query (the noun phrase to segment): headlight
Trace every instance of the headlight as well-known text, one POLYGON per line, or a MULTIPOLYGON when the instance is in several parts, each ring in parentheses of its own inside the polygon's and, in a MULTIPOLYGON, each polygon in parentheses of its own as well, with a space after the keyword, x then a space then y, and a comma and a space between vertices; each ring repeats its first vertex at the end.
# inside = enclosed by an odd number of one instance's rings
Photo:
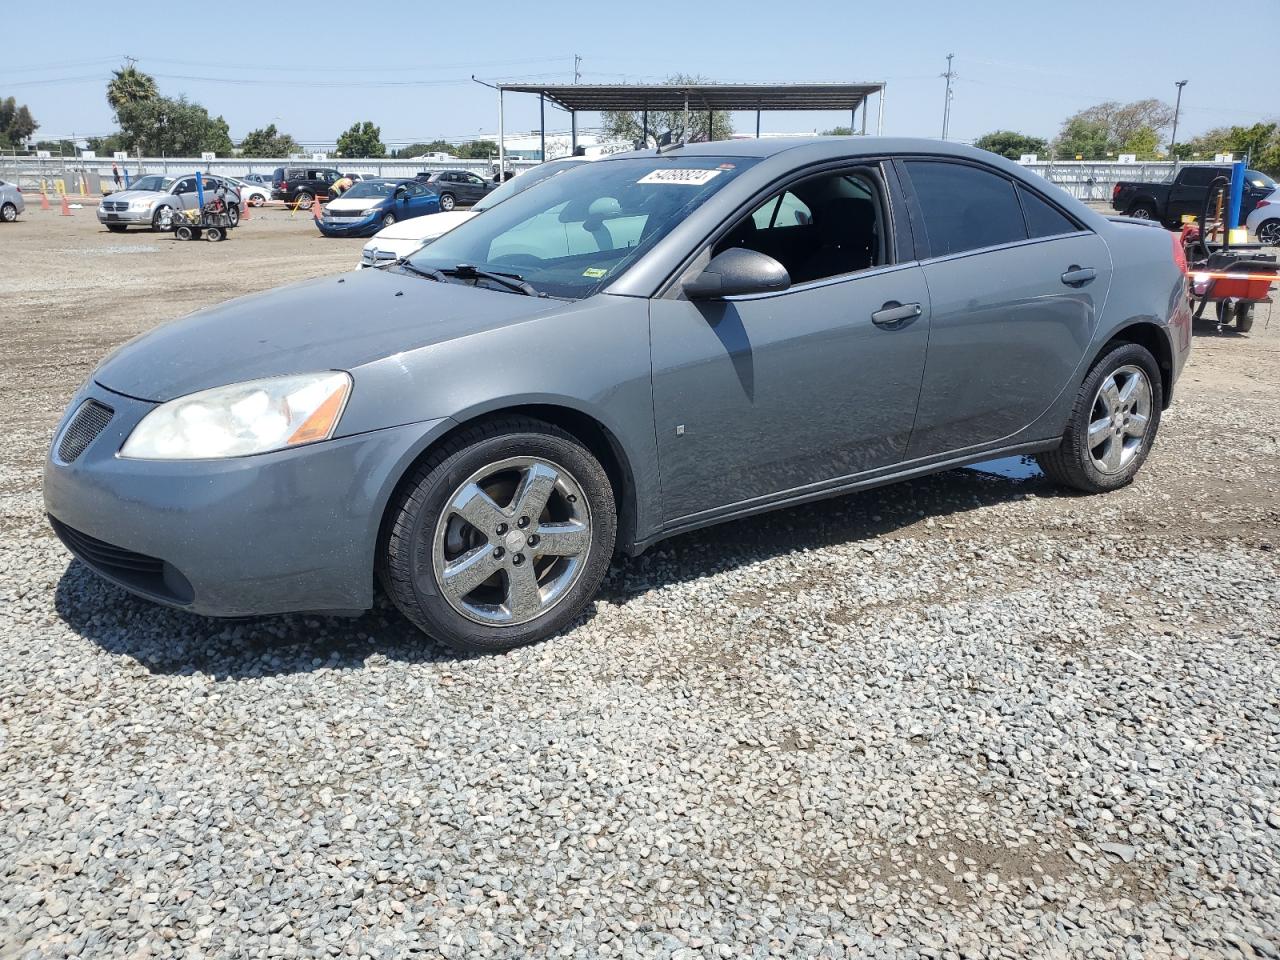
POLYGON ((346 372, 331 372, 269 378, 209 389, 167 402, 148 413, 129 435, 119 456, 137 459, 177 460, 223 458, 262 453, 330 438, 337 424, 351 390, 351 378, 346 372))

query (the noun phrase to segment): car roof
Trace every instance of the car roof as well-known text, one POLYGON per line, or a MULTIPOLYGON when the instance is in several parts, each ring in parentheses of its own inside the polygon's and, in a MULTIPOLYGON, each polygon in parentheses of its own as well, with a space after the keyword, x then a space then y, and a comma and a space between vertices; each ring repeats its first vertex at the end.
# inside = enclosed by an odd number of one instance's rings
MULTIPOLYGON (((763 159, 794 151, 801 155, 796 157, 807 162, 863 155, 904 154, 936 154, 991 161, 993 154, 963 144, 924 138, 861 136, 746 138, 688 144, 678 147, 664 149, 662 155, 675 158, 681 156, 738 157, 763 159)), ((623 152, 600 158, 604 162, 617 159, 655 156, 655 150, 651 149, 623 152)))

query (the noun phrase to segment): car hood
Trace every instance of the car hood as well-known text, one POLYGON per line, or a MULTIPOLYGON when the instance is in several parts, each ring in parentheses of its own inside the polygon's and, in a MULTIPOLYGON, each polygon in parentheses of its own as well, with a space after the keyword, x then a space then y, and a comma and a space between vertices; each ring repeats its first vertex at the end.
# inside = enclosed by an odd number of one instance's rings
POLYGON ((453 210, 455 211, 435 213, 400 221, 378 232, 370 242, 375 247, 379 239, 398 240, 414 240, 425 241, 440 236, 477 215, 470 211, 453 210))
POLYGON ((370 210, 384 206, 387 198, 371 197, 348 198, 344 197, 329 201, 325 206, 325 210, 331 212, 356 212, 370 210))
POLYGON ((258 378, 355 367, 402 352, 520 322, 565 308, 564 302, 453 283, 435 282, 403 273, 369 269, 309 281, 230 301, 167 324, 122 346, 99 366, 92 379, 107 389, 138 399, 161 402, 208 388, 258 378))
POLYGON ((109 199, 116 201, 123 200, 127 201, 146 200, 152 200, 165 195, 164 191, 131 190, 116 191, 109 195, 109 199))

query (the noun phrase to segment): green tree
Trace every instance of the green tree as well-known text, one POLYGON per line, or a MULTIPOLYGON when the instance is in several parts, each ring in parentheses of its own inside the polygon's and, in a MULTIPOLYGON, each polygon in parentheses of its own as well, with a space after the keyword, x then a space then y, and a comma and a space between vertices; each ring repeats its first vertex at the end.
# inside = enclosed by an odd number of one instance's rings
POLYGON ((1156 158, 1159 150, 1160 138, 1156 130, 1148 125, 1134 129, 1120 145, 1119 152, 1136 155, 1138 159, 1148 160, 1156 158))
POLYGON ((252 158, 268 158, 287 157, 291 154, 300 151, 301 147, 291 135, 278 131, 274 124, 270 124, 266 127, 250 131, 242 140, 239 147, 242 156, 252 158))
POLYGON ((1088 120, 1077 114, 1065 122, 1061 131, 1053 144, 1056 156, 1060 159, 1073 159, 1077 157, 1087 160, 1105 160, 1108 152, 1115 153, 1116 144, 1113 140, 1105 123, 1095 120, 1088 120))
POLYGON ((453 149, 454 155, 462 159, 486 159, 497 155, 499 151, 497 142, 492 140, 478 140, 464 143, 453 149))
POLYGON ((0 146, 15 148, 27 142, 39 125, 34 119, 27 106, 18 104, 13 96, 0 100, 0 146))
POLYGON ((126 104, 120 108, 119 116, 125 141, 134 149, 149 155, 191 156, 204 151, 212 151, 229 156, 233 150, 227 123, 221 116, 210 117, 205 107, 182 98, 157 97, 126 104))
POLYGON ((837 126, 830 129, 822 131, 822 136, 849 136, 853 134, 852 128, 847 126, 837 126))
POLYGON ((92 150, 100 157, 104 157, 118 151, 129 151, 129 144, 126 135, 118 132, 102 137, 90 137, 86 138, 88 149, 92 150))
MULTIPOLYGON (((658 138, 670 132, 672 141, 701 142, 729 139, 734 132, 729 112, 715 111, 711 115, 708 129, 708 111, 696 109, 696 102, 691 104, 687 117, 689 128, 685 127, 686 115, 684 110, 650 110, 647 116, 648 145, 656 145, 658 138)), ((604 111, 602 115, 602 125, 607 136, 630 142, 639 142, 642 138, 644 114, 639 111, 604 111)), ((678 74, 667 78, 664 83, 675 86, 693 86, 710 82, 706 77, 678 74)))
POLYGON ((411 158, 434 152, 442 152, 456 155, 454 145, 442 140, 436 140, 428 143, 414 143, 397 150, 392 154, 393 158, 411 158))
POLYGON ((387 150, 380 139, 380 128, 370 121, 358 121, 337 138, 337 156, 345 158, 384 158, 387 150))
POLYGON ((1257 123, 1247 127, 1237 126, 1213 128, 1192 139, 1175 145, 1174 152, 1180 159, 1211 160, 1217 153, 1233 153, 1238 159, 1247 156, 1252 167, 1275 176, 1280 175, 1280 123, 1257 123))
POLYGON ((975 147, 994 153, 1012 160, 1017 160, 1024 154, 1039 154, 1046 149, 1047 143, 1045 139, 1009 130, 996 130, 982 136, 973 143, 975 147))
POLYGON ((112 72, 112 78, 108 83, 106 93, 107 101, 119 118, 122 109, 140 102, 157 98, 159 94, 155 79, 151 76, 138 70, 132 65, 126 65, 112 72))

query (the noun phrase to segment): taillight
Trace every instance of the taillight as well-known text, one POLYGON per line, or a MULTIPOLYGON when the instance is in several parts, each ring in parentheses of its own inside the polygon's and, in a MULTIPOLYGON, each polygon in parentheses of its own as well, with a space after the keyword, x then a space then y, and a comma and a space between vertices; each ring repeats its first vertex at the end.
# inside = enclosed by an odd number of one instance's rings
POLYGON ((16 185, 15 184, 15 188, 20 195, 23 192, 21 187, 16 185))
POLYGON ((1188 263, 1181 233, 1174 233, 1170 232, 1169 235, 1173 249, 1173 259, 1175 263, 1184 277, 1188 275, 1188 263))
POLYGON ((1271 201, 1267 199, 1262 199, 1257 202, 1256 207, 1260 208, 1268 206, 1271 204, 1271 201))
POLYGON ((1121 184, 1117 183, 1113 188, 1113 200, 1117 198, 1121 190, 1121 184))

